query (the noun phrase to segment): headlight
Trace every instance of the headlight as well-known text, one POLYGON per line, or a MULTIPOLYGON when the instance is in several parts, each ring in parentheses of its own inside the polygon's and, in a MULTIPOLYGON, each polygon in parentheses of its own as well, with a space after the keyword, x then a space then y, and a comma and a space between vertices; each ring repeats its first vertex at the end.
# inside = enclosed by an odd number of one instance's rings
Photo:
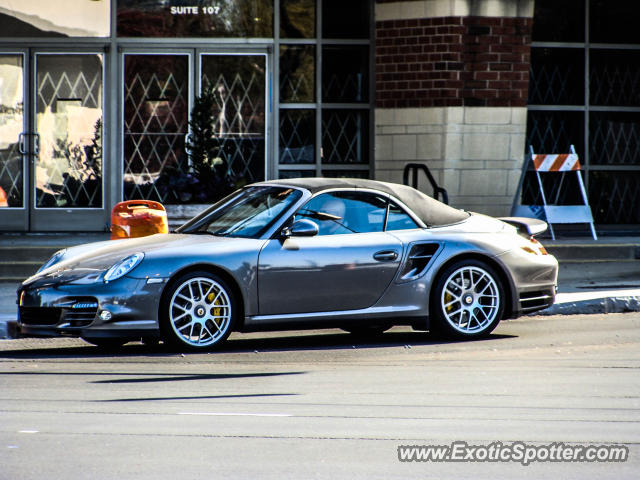
POLYGON ((139 252, 125 258, 108 269, 104 277, 104 283, 108 282, 113 281, 120 278, 125 275, 131 271, 141 262, 144 257, 143 253, 139 252))
POLYGON ((66 253, 67 249, 62 249, 53 254, 50 259, 39 268, 36 273, 39 273, 44 270, 54 265, 60 261, 64 255, 66 253))

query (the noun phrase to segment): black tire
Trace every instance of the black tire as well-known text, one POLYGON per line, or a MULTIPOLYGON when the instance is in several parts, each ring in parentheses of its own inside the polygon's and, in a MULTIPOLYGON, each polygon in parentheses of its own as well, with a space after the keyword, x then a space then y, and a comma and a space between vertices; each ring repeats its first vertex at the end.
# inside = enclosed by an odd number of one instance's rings
POLYGON ((364 338, 371 338, 376 337, 382 334, 390 328, 390 326, 368 325, 355 325, 351 326, 345 326, 340 328, 354 336, 364 338))
POLYGON ((81 337, 84 341, 104 350, 115 350, 120 348, 124 345, 129 342, 129 339, 123 338, 96 337, 81 337))
POLYGON ((440 273, 431 292, 430 305, 430 332, 443 337, 453 339, 473 339, 485 337, 493 331, 501 320, 504 311, 505 299, 504 287, 494 268, 482 261, 470 259, 454 263, 440 273))
POLYGON ((207 271, 194 271, 181 276, 170 282, 166 289, 161 301, 159 314, 161 334, 164 342, 180 350, 202 351, 216 348, 225 341, 233 329, 236 318, 236 302, 233 291, 222 278, 207 271))

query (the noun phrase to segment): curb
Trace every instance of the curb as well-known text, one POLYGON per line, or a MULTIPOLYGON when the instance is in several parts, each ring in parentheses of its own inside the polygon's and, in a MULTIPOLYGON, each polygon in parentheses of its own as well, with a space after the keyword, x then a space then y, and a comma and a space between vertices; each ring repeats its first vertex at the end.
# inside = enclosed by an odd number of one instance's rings
POLYGON ((0 314, 0 339, 13 338, 12 336, 9 336, 9 323, 15 321, 15 315, 8 315, 0 314))
POLYGON ((593 298, 572 301, 570 300, 557 302, 547 309, 531 314, 531 316, 536 315, 550 316, 551 315, 569 315, 592 314, 622 313, 635 312, 640 312, 640 295, 632 295, 628 296, 621 296, 593 298))

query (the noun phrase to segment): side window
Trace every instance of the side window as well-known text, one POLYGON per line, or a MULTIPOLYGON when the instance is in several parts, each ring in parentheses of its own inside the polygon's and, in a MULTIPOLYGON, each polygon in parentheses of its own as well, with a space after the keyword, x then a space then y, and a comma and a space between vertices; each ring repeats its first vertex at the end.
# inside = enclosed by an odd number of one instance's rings
POLYGON ((296 213, 295 219, 308 218, 315 222, 319 228, 319 235, 347 234, 354 233, 383 232, 387 201, 384 197, 364 192, 334 192, 320 195, 312 199, 296 213))
POLYGON ((386 227, 386 231, 395 230, 415 229, 419 227, 411 217, 403 210, 397 205, 393 202, 390 202, 389 207, 389 212, 386 227))

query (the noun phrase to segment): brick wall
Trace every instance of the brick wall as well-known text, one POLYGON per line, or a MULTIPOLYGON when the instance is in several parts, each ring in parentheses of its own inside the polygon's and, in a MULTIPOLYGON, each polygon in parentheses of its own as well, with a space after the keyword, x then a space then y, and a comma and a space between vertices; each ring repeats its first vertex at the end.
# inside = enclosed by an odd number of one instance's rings
POLYGON ((380 108, 392 108, 464 106, 526 106, 528 86, 532 19, 524 17, 468 17, 444 17, 377 21, 376 26, 376 106, 380 108))

